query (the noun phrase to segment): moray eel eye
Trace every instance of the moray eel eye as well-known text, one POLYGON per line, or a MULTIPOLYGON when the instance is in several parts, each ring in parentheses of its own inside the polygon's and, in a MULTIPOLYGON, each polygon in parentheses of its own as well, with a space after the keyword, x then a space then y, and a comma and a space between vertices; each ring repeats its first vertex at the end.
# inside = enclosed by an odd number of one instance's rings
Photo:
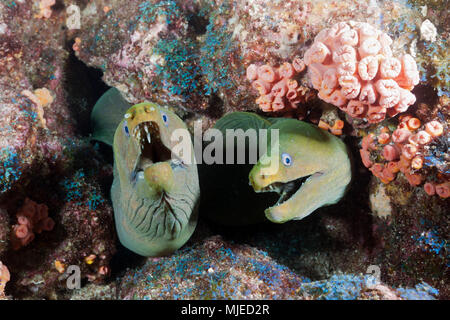
POLYGON ((128 124, 127 126, 127 121, 124 121, 123 129, 126 136, 128 137, 130 136, 129 131, 128 124))
POLYGON ((167 127, 169 124, 169 119, 166 113, 162 112, 161 111, 161 115, 164 125, 167 127))
POLYGON ((290 155, 286 153, 283 153, 281 156, 282 162, 284 166, 288 167, 292 165, 292 159, 290 155))

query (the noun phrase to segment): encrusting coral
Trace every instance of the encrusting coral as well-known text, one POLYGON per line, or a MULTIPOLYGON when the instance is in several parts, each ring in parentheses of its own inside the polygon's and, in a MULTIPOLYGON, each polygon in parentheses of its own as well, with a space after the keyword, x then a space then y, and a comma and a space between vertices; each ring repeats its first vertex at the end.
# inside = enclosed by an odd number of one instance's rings
POLYGON ((419 75, 416 63, 410 55, 406 54, 399 59, 392 56, 391 46, 392 40, 387 34, 375 28, 369 24, 351 21, 347 23, 341 22, 323 30, 316 36, 313 45, 305 52, 304 61, 308 68, 308 74, 313 87, 318 90, 319 98, 338 107, 354 118, 365 118, 370 123, 378 123, 385 119, 386 115, 392 117, 401 112, 405 112, 417 100, 410 90, 419 83, 419 75))
POLYGON ((27 197, 23 205, 16 214, 18 224, 13 226, 11 236, 11 242, 13 250, 17 250, 33 241, 36 233, 40 234, 43 231, 51 231, 55 224, 52 218, 48 217, 48 207, 44 204, 38 204, 27 197))

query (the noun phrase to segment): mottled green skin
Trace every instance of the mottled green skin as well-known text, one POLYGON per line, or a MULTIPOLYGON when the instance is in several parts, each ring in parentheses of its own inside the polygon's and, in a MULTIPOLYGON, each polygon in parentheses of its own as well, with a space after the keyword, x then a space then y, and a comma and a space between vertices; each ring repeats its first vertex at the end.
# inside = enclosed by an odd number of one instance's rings
POLYGON ((114 88, 115 92, 108 92, 94 108, 92 120, 96 133, 93 138, 106 142, 112 142, 114 157, 114 178, 111 190, 111 198, 113 204, 116 228, 120 242, 126 247, 132 251, 143 256, 161 256, 169 254, 176 250, 186 243, 191 236, 196 226, 198 214, 198 205, 200 193, 198 175, 191 138, 183 121, 172 112, 155 104, 146 102, 134 106, 123 112, 125 105, 124 101, 117 96, 118 92, 114 88), (133 134, 134 128, 145 123, 152 123, 159 133, 160 141, 171 152, 180 141, 172 141, 171 136, 176 129, 183 129, 190 149, 190 160, 181 165, 170 158, 157 161, 152 158, 152 163, 146 165, 140 177, 133 180, 132 175, 142 152, 137 134, 133 134), (110 137, 110 128, 113 123, 116 127, 113 141, 110 137), (115 111, 120 110, 120 119, 115 115, 115 111), (163 114, 169 119, 166 123, 162 119, 163 114), (124 131, 125 121, 128 131, 124 131))
MULTIPOLYGON (((343 196, 351 180, 351 163, 346 145, 341 140, 311 124, 292 119, 285 119, 270 126, 268 130, 279 129, 279 147, 278 152, 268 152, 260 158, 249 174, 249 179, 255 191, 259 192, 270 184, 277 182, 286 183, 302 177, 310 176, 290 199, 278 205, 269 208, 265 210, 266 217, 273 222, 281 223, 291 220, 300 220, 307 216, 320 207, 338 202, 343 196), (264 167, 263 163, 268 163, 268 161, 278 162, 278 170, 272 175, 264 175, 262 171, 264 167), (290 154, 293 163, 289 166, 284 165, 281 160, 284 153, 290 154)), ((269 142, 268 151, 272 148, 269 142)))
POLYGON ((223 132, 227 129, 267 129, 269 134, 266 152, 259 159, 250 172, 249 177, 250 184, 256 192, 268 192, 267 186, 276 183, 285 184, 303 177, 308 177, 297 191, 287 200, 265 210, 266 218, 273 222, 281 223, 291 220, 299 220, 310 214, 320 207, 338 202, 344 195, 351 180, 351 161, 345 144, 338 138, 313 125, 295 119, 275 118, 265 118, 248 112, 236 112, 227 115, 218 121, 215 127, 223 132), (285 152, 291 156, 291 165, 287 166, 282 163, 282 156, 285 152), (279 143, 271 144, 271 133, 278 129, 279 143))
MULTIPOLYGON (((124 246, 137 253, 144 256, 157 256, 166 255, 178 249, 191 237, 197 222, 197 206, 200 193, 197 168, 194 160, 184 167, 173 168, 169 165, 161 167, 160 163, 153 164, 146 172, 156 165, 156 172, 152 173, 157 178, 150 181, 147 175, 133 187, 130 181, 130 166, 139 151, 134 142, 132 137, 127 137, 123 130, 123 119, 115 134, 113 147, 114 153, 114 179, 111 192, 117 231, 120 241, 124 246), (168 170, 161 174, 158 170, 168 170)), ((188 130, 182 121, 173 113, 164 109, 164 113, 171 119, 168 128, 161 124, 160 117, 161 108, 153 104, 140 104, 131 108, 129 112, 143 110, 144 106, 150 106, 154 108, 153 112, 143 114, 141 121, 153 121, 158 123, 163 143, 171 149, 175 143, 170 141, 170 136, 173 130, 181 128, 188 130)), ((134 127, 129 125, 131 132, 134 127)), ((192 153, 193 157, 193 148, 191 143, 192 153)))

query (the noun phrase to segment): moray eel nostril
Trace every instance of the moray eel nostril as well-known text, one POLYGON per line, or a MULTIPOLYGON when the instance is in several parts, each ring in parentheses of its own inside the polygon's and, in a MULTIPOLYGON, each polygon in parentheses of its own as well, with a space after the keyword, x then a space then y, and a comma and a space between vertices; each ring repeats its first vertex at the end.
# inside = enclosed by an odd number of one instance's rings
POLYGON ((156 256, 167 255, 181 247, 191 237, 197 222, 199 197, 200 193, 197 168, 191 140, 187 141, 191 151, 192 158, 186 163, 171 153, 174 145, 180 142, 171 140, 172 132, 178 129, 188 130, 182 120, 172 112, 153 103, 146 102, 131 107, 121 96, 117 89, 112 88, 95 105, 91 118, 94 128, 93 139, 100 140, 113 146, 114 156, 114 177, 111 193, 117 232, 120 240, 124 246, 138 254, 145 256, 156 256))

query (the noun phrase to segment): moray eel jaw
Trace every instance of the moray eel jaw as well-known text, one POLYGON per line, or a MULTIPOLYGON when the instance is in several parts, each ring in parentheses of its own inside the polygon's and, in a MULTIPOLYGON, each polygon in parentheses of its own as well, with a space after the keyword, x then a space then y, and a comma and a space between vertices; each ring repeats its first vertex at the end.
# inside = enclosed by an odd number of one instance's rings
POLYGON ((302 189, 303 185, 307 182, 311 183, 311 180, 322 175, 322 173, 318 172, 298 177, 292 180, 283 182, 279 181, 276 181, 277 175, 269 176, 265 176, 261 175, 258 167, 254 167, 249 176, 249 181, 255 192, 277 192, 280 196, 277 202, 272 206, 265 210, 265 214, 268 220, 277 223, 283 223, 295 218, 294 215, 297 211, 296 209, 297 205, 296 200, 303 191, 302 189))

